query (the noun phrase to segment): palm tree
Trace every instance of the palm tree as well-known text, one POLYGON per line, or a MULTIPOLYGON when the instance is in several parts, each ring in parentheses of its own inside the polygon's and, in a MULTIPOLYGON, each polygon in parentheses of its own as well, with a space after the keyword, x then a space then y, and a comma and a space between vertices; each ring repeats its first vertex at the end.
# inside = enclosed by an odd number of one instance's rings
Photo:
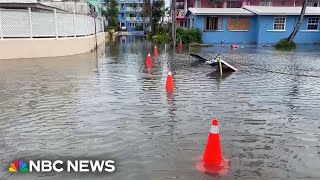
POLYGON ((143 29, 145 32, 145 18, 149 15, 151 14, 151 4, 150 0, 144 0, 142 13, 143 15, 143 29))
POLYGON ((303 4, 299 18, 297 23, 293 31, 288 38, 288 43, 291 43, 299 30, 305 14, 307 2, 307 0, 304 0, 303 3, 303 4))

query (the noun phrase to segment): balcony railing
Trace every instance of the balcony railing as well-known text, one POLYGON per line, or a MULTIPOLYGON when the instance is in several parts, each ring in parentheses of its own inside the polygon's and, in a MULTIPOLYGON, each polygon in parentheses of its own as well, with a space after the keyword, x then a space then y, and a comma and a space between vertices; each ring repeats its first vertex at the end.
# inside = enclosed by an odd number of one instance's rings
POLYGON ((140 7, 132 8, 134 7, 126 7, 126 9, 124 10, 129 11, 142 11, 142 8, 140 7))
MULTIPOLYGON (((143 18, 141 17, 119 17, 118 19, 121 21, 143 21, 143 18)), ((147 18, 146 16, 145 21, 148 22, 150 18, 148 16, 147 18)))
POLYGON ((126 3, 130 2, 128 3, 132 2, 133 4, 133 2, 138 3, 143 3, 143 0, 117 0, 119 4, 120 3, 126 3))
POLYGON ((183 9, 177 9, 176 12, 176 16, 179 17, 184 17, 186 14, 188 12, 183 9))

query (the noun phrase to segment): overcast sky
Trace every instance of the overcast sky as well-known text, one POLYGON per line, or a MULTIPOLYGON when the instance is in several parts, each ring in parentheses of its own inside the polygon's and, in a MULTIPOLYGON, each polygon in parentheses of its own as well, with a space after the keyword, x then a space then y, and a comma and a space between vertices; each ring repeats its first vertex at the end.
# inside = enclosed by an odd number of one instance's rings
POLYGON ((170 5, 170 0, 165 0, 165 7, 169 7, 170 5))

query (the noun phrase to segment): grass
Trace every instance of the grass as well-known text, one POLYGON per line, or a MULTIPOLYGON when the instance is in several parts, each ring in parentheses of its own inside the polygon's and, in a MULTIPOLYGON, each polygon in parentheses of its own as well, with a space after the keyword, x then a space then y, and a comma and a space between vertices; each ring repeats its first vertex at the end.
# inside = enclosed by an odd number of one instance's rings
POLYGON ((290 51, 296 48, 296 44, 292 41, 290 44, 287 40, 287 38, 283 38, 285 39, 281 39, 275 46, 276 49, 286 51, 290 51))

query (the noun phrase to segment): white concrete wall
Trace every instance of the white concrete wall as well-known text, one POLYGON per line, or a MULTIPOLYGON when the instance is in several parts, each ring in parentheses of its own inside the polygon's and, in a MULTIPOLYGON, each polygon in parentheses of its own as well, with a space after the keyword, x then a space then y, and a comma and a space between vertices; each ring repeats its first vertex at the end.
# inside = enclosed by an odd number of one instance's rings
MULTIPOLYGON (((0 59, 9 59, 28 58, 51 57, 72 55, 84 53, 89 52, 94 49, 95 45, 95 34, 90 36, 81 37, 59 38, 58 39, 52 38, 32 38, 20 39, 22 38, 16 39, 0 39, 0 59)), ((97 41, 99 45, 105 42, 105 34, 106 33, 102 32, 97 34, 97 41)))

